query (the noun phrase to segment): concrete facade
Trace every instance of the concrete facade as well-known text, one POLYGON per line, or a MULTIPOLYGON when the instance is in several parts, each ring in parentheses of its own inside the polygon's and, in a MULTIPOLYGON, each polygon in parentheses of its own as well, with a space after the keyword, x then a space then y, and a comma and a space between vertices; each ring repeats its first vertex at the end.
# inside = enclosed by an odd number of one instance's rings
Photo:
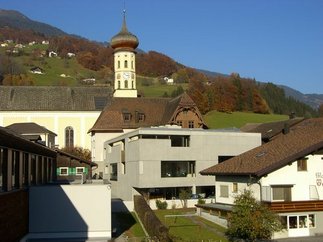
POLYGON ((109 240, 112 236, 111 227, 111 190, 109 185, 90 185, 64 185, 31 187, 29 194, 29 234, 22 240, 25 241, 32 239, 57 239, 61 240, 74 238, 97 239, 109 240))
MULTIPOLYGON (((156 188, 160 189, 188 187, 192 189, 192 193, 204 193, 204 187, 214 187, 214 177, 200 176, 199 171, 218 163, 220 157, 231 157, 261 145, 261 139, 260 134, 243 133, 232 131, 206 130, 198 129, 187 129, 167 127, 159 128, 140 128, 105 142, 104 147, 106 168, 105 172, 112 185, 112 196, 127 200, 132 200, 134 195, 140 190, 144 190, 153 193, 156 188)), ((175 191, 172 196, 176 197, 179 193, 175 191)))

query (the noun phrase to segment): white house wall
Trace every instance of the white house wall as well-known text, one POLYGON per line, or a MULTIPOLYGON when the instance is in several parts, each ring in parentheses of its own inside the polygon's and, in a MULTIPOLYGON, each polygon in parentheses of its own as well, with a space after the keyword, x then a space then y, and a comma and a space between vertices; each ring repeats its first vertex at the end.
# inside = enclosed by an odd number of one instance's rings
POLYGON ((40 125, 57 134, 55 144, 61 148, 65 146, 65 128, 69 126, 73 127, 74 131, 74 146, 80 146, 84 148, 91 149, 91 136, 87 133, 92 127, 100 114, 100 111, 90 111, 68 112, 56 111, 50 112, 34 111, 14 112, 0 112, 0 126, 7 126, 14 123, 29 122, 34 122, 40 125))
MULTIPOLYGON (((318 199, 323 201, 323 155, 307 155, 307 171, 297 171, 297 161, 283 167, 269 174, 261 179, 260 182, 263 189, 275 185, 292 185, 292 201, 304 201, 311 200, 310 193, 310 186, 314 187, 318 194, 318 199)), ((233 183, 237 183, 239 192, 243 192, 244 189, 251 190, 256 198, 260 201, 260 184, 256 183, 254 179, 250 180, 250 178, 237 176, 233 177, 229 176, 225 177, 219 176, 216 179, 216 202, 228 204, 234 204, 234 197, 239 193, 233 193, 233 183), (225 198, 220 196, 220 190, 221 186, 229 186, 229 197, 225 198)), ((272 192, 270 188, 270 201, 272 196, 272 192)), ((263 195, 262 200, 268 200, 263 195)))
POLYGON ((307 163, 307 171, 297 171, 297 161, 278 170, 271 173, 266 177, 262 178, 262 186, 281 185, 293 185, 292 190, 292 201, 301 201, 310 200, 310 192, 309 187, 314 186, 318 193, 320 201, 323 199, 323 155, 309 155, 305 158, 308 158, 307 163))

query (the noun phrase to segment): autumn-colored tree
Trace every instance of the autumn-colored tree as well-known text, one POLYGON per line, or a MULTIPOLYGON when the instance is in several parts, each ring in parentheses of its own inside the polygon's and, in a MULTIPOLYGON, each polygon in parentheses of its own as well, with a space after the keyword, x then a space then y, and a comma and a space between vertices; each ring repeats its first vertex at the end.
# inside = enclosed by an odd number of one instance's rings
POLYGON ((34 80, 30 77, 24 74, 20 74, 16 75, 6 74, 5 76, 4 74, 4 78, 2 81, 2 85, 13 86, 30 86, 34 85, 34 80))
POLYGON ((188 93, 189 95, 193 100, 196 104, 202 114, 206 114, 209 110, 210 112, 210 108, 208 100, 208 96, 206 91, 205 84, 200 81, 196 80, 191 80, 189 84, 188 93))
POLYGON ((88 161, 91 161, 91 151, 88 149, 76 146, 72 147, 65 147, 61 149, 62 151, 76 156, 88 161))

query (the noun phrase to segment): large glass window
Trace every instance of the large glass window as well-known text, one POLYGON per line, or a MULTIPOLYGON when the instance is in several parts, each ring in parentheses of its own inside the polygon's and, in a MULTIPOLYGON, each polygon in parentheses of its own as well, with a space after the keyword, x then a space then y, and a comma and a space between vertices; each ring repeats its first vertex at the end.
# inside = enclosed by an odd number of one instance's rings
POLYGON ((117 181, 118 179, 117 164, 118 163, 114 163, 110 165, 110 180, 112 180, 117 181))
POLYGON ((70 126, 69 126, 65 128, 65 147, 73 147, 74 145, 74 131, 72 127, 70 126))
POLYGON ((179 136, 170 136, 171 142, 171 146, 174 147, 189 147, 190 145, 190 136, 181 136, 177 135, 179 136))
POLYGON ((291 201, 291 186, 274 186, 276 187, 272 187, 273 199, 273 200, 286 201, 291 201))
POLYGON ((178 177, 195 176, 195 161, 161 161, 161 177, 178 177))

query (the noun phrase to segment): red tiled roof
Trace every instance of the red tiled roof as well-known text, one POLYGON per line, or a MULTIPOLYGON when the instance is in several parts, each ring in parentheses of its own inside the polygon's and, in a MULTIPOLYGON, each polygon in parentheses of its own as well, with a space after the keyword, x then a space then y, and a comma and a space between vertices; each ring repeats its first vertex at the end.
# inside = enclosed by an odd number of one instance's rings
POLYGON ((290 128, 289 132, 286 134, 280 134, 273 140, 263 145, 246 152, 200 172, 203 175, 251 175, 259 177, 263 176, 307 155, 317 151, 323 148, 323 118, 318 118, 316 119, 308 119, 301 122, 290 128))
POLYGON ((294 118, 289 120, 273 122, 265 123, 259 123, 257 124, 253 123, 249 123, 240 128, 240 130, 244 132, 261 133, 262 135, 262 140, 266 142, 267 142, 277 135, 283 132, 284 128, 289 127, 291 127, 295 125, 303 120, 303 118, 294 118))
MULTIPOLYGON (((133 129, 141 127, 146 127, 163 125, 172 123, 175 114, 177 110, 184 106, 187 107, 196 107, 196 105, 190 97, 185 93, 180 96, 173 99, 167 98, 113 98, 101 113, 95 124, 90 130, 90 132, 103 132, 120 130, 125 129, 133 129), (129 121, 124 121, 124 115, 128 115, 132 116, 129 121), (141 114, 145 115, 143 120, 139 120, 139 115, 141 114)), ((201 118, 203 120, 197 108, 195 108, 196 111, 201 118)))

